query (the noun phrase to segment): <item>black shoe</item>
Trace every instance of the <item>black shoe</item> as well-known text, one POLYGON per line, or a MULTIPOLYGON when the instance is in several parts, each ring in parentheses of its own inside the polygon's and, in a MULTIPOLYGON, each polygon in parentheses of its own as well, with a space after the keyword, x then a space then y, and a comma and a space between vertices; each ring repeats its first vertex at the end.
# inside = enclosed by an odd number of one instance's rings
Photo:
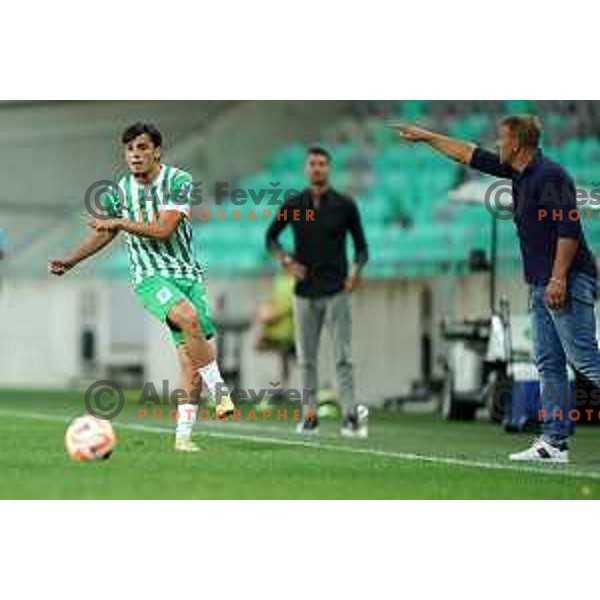
POLYGON ((319 423, 317 416, 313 418, 301 421, 297 424, 296 433, 313 435, 318 433, 319 423))
POLYGON ((347 415, 343 422, 340 434, 345 437, 357 438, 364 439, 368 438, 368 409, 364 406, 359 406, 347 415))

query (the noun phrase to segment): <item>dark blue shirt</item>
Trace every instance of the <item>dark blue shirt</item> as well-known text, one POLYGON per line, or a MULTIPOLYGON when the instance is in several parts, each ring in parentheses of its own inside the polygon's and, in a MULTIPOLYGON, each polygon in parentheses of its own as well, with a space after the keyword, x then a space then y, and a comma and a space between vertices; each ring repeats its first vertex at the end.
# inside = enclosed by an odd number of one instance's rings
MULTIPOLYGON (((471 160, 470 166, 485 173, 512 181, 513 207, 513 216, 519 238, 524 270, 525 280, 531 284, 546 284, 551 276, 558 239, 562 237, 577 239, 579 242, 576 254, 570 266, 569 272, 584 272, 596 278, 596 268, 595 261, 587 245, 577 210, 575 185, 568 173, 558 164, 548 159, 539 151, 529 165, 521 172, 516 171, 509 165, 501 163, 497 155, 476 147, 471 160)), ((581 217, 585 217, 585 213, 581 211, 581 217)))

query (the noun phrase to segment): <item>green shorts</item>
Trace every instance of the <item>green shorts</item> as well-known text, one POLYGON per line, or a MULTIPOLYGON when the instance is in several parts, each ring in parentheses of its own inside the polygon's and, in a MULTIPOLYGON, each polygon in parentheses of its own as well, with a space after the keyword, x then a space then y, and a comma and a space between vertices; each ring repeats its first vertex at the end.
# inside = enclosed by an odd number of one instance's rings
POLYGON ((135 295, 144 307, 161 321, 169 326, 175 346, 184 343, 184 336, 182 331, 168 324, 167 316, 170 310, 177 304, 182 301, 189 303, 194 309, 198 318, 198 323, 205 338, 210 340, 215 334, 215 327, 212 321, 204 284, 201 280, 166 278, 158 275, 154 275, 142 281, 135 289, 135 295))

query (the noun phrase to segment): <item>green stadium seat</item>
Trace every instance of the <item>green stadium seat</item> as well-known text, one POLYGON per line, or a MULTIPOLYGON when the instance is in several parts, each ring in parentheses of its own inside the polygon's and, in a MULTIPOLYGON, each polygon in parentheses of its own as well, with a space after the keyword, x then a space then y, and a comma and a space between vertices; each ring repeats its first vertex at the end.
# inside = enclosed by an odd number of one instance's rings
MULTIPOLYGON (((386 127, 384 118, 371 118, 355 123, 354 131, 363 127, 364 135, 337 144, 326 144, 333 153, 335 186, 357 198, 373 259, 368 271, 370 277, 418 276, 439 274, 443 272, 465 272, 469 250, 476 248, 488 249, 490 240, 491 219, 483 207, 448 205, 448 193, 461 179, 463 169, 422 145, 411 146, 401 143, 394 131, 386 127)), ((264 234, 268 224, 260 219, 255 221, 209 223, 198 225, 197 247, 220 272, 243 275, 269 268, 272 263, 264 250, 264 234), (240 237, 246 244, 242 258, 239 251, 240 237)), ((520 113, 540 109, 548 130, 560 133, 569 123, 562 114, 527 101, 512 100, 486 114, 474 110, 467 116, 456 116, 457 111, 450 106, 446 128, 451 134, 474 140, 482 139, 491 127, 499 109, 507 113, 520 113)), ((273 153, 262 170, 241 179, 239 185, 246 189, 268 189, 271 181, 278 181, 283 188, 303 189, 304 185, 303 168, 305 149, 303 144, 290 144, 273 153)), ((571 138, 561 145, 551 146, 546 152, 570 170, 578 185, 589 186, 597 177, 597 165, 600 161, 600 139, 589 136, 581 138, 571 138)), ((499 250, 511 268, 517 268, 519 249, 512 221, 503 221, 498 224, 499 250)), ((426 101, 403 101, 392 105, 392 113, 407 121, 425 119, 431 109, 426 101)), ((600 248, 600 224, 584 224, 592 244, 600 248)), ((244 218, 256 206, 247 202, 239 208, 244 218)), ((290 245, 292 231, 286 227, 283 243, 290 245)), ((550 143, 561 136, 550 136, 550 143)))

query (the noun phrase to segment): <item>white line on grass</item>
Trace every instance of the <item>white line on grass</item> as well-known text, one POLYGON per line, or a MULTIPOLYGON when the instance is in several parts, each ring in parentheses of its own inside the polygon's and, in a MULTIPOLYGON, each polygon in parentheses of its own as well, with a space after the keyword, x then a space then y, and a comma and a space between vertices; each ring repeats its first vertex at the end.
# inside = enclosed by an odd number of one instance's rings
MULTIPOLYGON (((293 440, 268 436, 264 436, 230 433, 201 429, 202 434, 209 437, 267 444, 274 444, 297 447, 303 447, 318 450, 324 450, 383 457, 407 461, 413 461, 469 468, 478 468, 486 470, 501 470, 524 474, 530 474, 571 478, 583 478, 600 480, 600 472, 590 472, 571 470, 568 466, 560 465, 553 465, 546 468, 525 465, 507 464, 439 456, 400 452, 361 447, 345 446, 301 440, 293 440)), ((40 420, 66 423, 70 421, 70 417, 26 411, 11 411, 0 409, 0 416, 24 419, 40 420)), ((141 424, 114 422, 114 428, 163 434, 173 434, 175 429, 159 426, 149 426, 141 424)))

